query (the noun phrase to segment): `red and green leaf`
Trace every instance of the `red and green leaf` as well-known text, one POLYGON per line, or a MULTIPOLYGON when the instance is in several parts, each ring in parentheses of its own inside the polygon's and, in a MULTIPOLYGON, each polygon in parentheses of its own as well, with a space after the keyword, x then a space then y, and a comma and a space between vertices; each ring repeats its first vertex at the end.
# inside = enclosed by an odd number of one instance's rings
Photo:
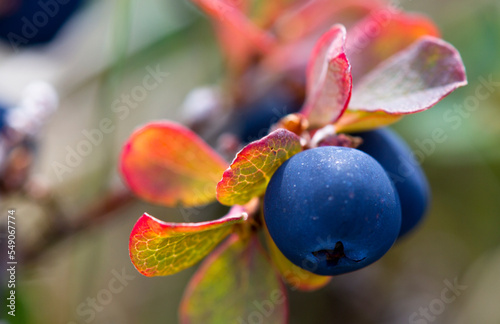
POLYGON ((371 112, 381 111, 391 114, 407 114, 426 110, 434 105, 454 90, 467 84, 464 65, 458 51, 450 44, 440 39, 428 36, 424 36, 412 45, 385 61, 365 76, 354 89, 351 101, 349 105, 349 110, 359 110, 371 112))
POLYGON ((187 268, 198 262, 208 254, 226 237, 234 230, 234 225, 245 221, 248 216, 240 206, 234 206, 225 217, 213 221, 197 223, 170 223, 159 220, 145 213, 136 223, 131 233, 129 243, 129 252, 132 263, 141 274, 149 277, 171 275, 187 268))
POLYGON ((357 24, 348 32, 346 43, 346 53, 352 65, 352 72, 355 88, 360 78, 380 63, 413 43, 422 36, 433 36, 438 37, 440 33, 438 29, 432 21, 426 17, 421 15, 402 12, 392 7, 387 7, 375 11, 357 24))
POLYGON ((261 139, 253 142, 244 147, 237 155, 231 165, 223 174, 222 179, 217 185, 217 198, 219 202, 225 205, 243 205, 249 202, 252 198, 260 196, 264 193, 273 173, 277 170, 279 166, 292 156, 300 152, 302 149, 299 137, 290 131, 283 129, 278 129, 261 139))
POLYGON ((264 229, 267 245, 271 259, 276 268, 280 273, 282 277, 292 289, 297 289, 303 291, 313 291, 321 288, 328 284, 331 280, 331 277, 317 275, 301 268, 295 265, 284 256, 271 238, 267 228, 264 229))
POLYGON ((133 192, 141 198, 147 201, 168 206, 175 206, 180 203, 186 206, 193 206, 206 204, 215 200, 215 188, 220 176, 228 165, 218 154, 193 132, 181 125, 168 121, 163 121, 149 124, 134 132, 124 146, 121 156, 120 167, 124 179, 133 192))
POLYGON ((257 312, 264 316, 266 323, 283 324, 287 323, 288 317, 287 298, 285 289, 276 272, 272 267, 255 237, 248 241, 242 241, 235 234, 207 258, 192 279, 187 288, 180 307, 180 318, 182 324, 201 323, 211 324, 228 323, 246 323, 253 319, 251 314, 257 312))
POLYGON ((346 108, 351 95, 352 84, 352 80, 350 72, 350 64, 344 52, 345 37, 346 31, 342 25, 335 25, 322 36, 316 44, 309 62, 307 73, 307 97, 306 102, 301 112, 308 118, 309 122, 312 127, 321 127, 336 120, 343 112, 346 108))

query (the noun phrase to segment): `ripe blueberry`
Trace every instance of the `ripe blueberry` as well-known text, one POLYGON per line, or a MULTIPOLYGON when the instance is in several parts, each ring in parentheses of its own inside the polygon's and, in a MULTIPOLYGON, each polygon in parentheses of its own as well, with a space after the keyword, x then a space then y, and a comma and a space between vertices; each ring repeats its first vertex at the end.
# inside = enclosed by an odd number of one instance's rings
POLYGON ((272 177, 265 194, 264 203, 264 216, 270 235, 283 254, 296 265, 319 275, 336 275, 357 270, 374 262, 383 256, 392 246, 398 235, 401 223, 401 210, 397 194, 389 178, 383 168, 370 156, 356 149, 340 147, 328 146, 304 151, 294 156, 281 165, 272 177))
POLYGON ((283 87, 275 87, 261 96, 254 98, 248 103, 236 110, 236 116, 238 127, 238 135, 241 140, 246 143, 260 138, 267 135, 270 127, 277 122, 284 116, 298 111, 302 107, 302 102, 300 98, 289 90, 283 87))
POLYGON ((363 139, 363 143, 358 148, 376 159, 386 171, 396 187, 400 200, 402 211, 402 223, 399 236, 401 237, 415 227, 423 217, 426 211, 429 202, 430 192, 428 183, 424 173, 415 159, 410 149, 402 139, 394 132, 388 129, 380 129, 378 130, 356 134, 363 139))

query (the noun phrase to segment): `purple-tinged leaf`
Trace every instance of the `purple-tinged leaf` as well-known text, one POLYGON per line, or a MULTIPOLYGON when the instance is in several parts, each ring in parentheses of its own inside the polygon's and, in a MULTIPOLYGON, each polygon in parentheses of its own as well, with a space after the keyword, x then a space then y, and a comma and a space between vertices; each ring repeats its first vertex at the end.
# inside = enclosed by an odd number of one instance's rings
POLYGON ((467 84, 464 65, 458 52, 452 45, 438 38, 424 36, 412 45, 383 62, 362 79, 360 83, 355 86, 348 110, 359 110, 372 112, 381 111, 391 114, 408 114, 426 110, 434 105, 454 90, 467 84))

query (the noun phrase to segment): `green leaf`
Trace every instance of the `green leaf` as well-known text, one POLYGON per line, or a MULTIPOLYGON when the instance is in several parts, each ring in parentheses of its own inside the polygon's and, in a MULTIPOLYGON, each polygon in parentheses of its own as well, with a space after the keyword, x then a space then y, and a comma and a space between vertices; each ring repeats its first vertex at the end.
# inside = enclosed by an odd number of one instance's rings
POLYGON ((278 129, 267 136, 257 141, 250 143, 239 152, 230 166, 224 173, 222 179, 217 185, 217 198, 221 204, 230 206, 234 204, 243 205, 249 202, 252 198, 257 197, 263 194, 271 177, 278 167, 288 159, 302 150, 299 137, 290 131, 283 129, 278 129))
POLYGON ((182 300, 180 311, 181 324, 190 324, 263 323, 283 324, 288 322, 288 305, 285 289, 277 274, 270 264, 256 238, 254 237, 248 242, 241 241, 238 236, 234 235, 208 257, 192 279, 182 300))
POLYGON ((157 219, 145 213, 136 223, 130 236, 129 249, 131 261, 139 272, 146 276, 161 276, 173 274, 190 267, 211 252, 213 248, 232 232, 235 224, 245 221, 248 217, 241 206, 234 206, 225 217, 213 221, 197 223, 168 223, 157 219))

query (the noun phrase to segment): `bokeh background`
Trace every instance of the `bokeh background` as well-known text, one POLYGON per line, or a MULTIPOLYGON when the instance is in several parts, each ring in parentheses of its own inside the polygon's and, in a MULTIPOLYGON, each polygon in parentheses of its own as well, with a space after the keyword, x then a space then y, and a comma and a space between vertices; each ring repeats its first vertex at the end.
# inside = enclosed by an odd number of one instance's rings
MULTIPOLYGON (((20 102, 25 87, 32 81, 44 80, 53 84, 60 96, 60 107, 37 136, 39 145, 32 175, 46 195, 12 194, 1 198, 1 214, 6 215, 7 208, 17 208, 17 243, 20 250, 26 249, 26 259, 19 264, 17 275, 17 316, 13 318, 4 316, 0 323, 110 323, 177 323, 177 310, 183 291, 196 267, 168 277, 146 278, 135 271, 128 257, 127 243, 131 227, 143 212, 171 221, 198 221, 220 217, 226 209, 213 205, 203 210, 168 209, 127 198, 124 206, 102 216, 93 206, 106 197, 109 190, 121 190, 122 186, 116 167, 122 143, 137 126, 156 119, 183 120, 182 102, 191 89, 220 82, 224 69, 224 63, 208 19, 185 0, 107 0, 84 2, 52 42, 17 50, 5 42, 0 44, 0 102, 13 106, 20 102), (54 162, 64 163, 68 146, 74 148, 83 138, 82 131, 97 128, 102 118, 110 118, 116 128, 69 172, 59 176, 54 170, 54 162), (157 68, 168 75, 120 120, 112 108, 142 82, 149 69, 157 68), (89 303, 105 290, 118 272, 127 275, 123 288, 105 304, 92 308, 89 303)), ((428 111, 407 117, 393 126, 423 158, 422 166, 427 174, 432 190, 432 204, 425 222, 415 231, 392 248, 380 262, 358 272, 337 277, 325 288, 313 293, 290 292, 291 323, 411 323, 411 316, 421 308, 435 307, 443 289, 455 281, 460 285, 456 298, 430 319, 415 323, 500 324, 500 111, 500 2, 496 0, 401 0, 401 6, 408 10, 421 12, 431 17, 442 31, 443 37, 459 50, 466 66, 469 83, 428 111), (487 99, 479 99, 475 92, 482 80, 496 81, 487 99), (424 148, 418 143, 428 143, 436 129, 442 129, 447 140, 424 148), (475 106, 472 112, 459 108, 467 104, 475 106)))

